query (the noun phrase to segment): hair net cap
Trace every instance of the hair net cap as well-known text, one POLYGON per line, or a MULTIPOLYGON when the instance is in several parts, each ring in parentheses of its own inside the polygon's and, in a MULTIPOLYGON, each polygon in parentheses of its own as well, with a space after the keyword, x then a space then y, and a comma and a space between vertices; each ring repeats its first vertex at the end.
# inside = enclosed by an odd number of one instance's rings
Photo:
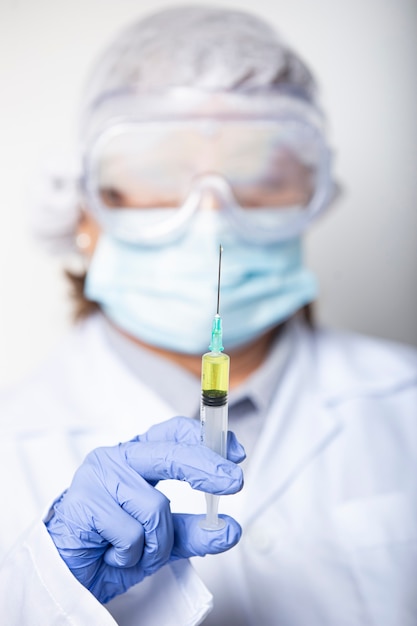
POLYGON ((299 90, 306 99, 313 99, 315 90, 314 80, 307 66, 280 39, 275 31, 264 20, 245 12, 204 6, 196 7, 185 6, 162 10, 134 24, 122 32, 98 61, 92 72, 83 99, 84 112, 108 94, 126 91, 159 91, 179 86, 189 86, 210 90, 233 90, 241 88, 253 89, 282 84, 299 90))

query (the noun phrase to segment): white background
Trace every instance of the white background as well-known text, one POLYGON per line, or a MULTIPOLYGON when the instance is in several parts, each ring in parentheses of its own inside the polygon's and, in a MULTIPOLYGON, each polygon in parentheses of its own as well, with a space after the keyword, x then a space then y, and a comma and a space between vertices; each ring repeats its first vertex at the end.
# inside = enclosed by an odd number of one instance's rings
MULTIPOLYGON (((337 207, 312 229, 306 244, 307 262, 317 273, 322 284, 317 317, 325 323, 417 345, 417 218, 416 211, 417 189, 417 82, 417 0, 256 0, 256 12, 272 22, 285 37, 302 54, 320 80, 322 99, 330 120, 330 138, 336 150, 336 172, 345 192, 337 207)), ((25 190, 27 182, 45 156, 56 151, 72 151, 75 135, 78 95, 92 61, 119 29, 141 14, 177 3, 155 0, 0 0, 0 162, 1 182, 0 235, 0 384, 14 383, 40 362, 70 325, 70 309, 66 287, 58 261, 48 256, 32 241, 27 226, 30 203, 25 190)), ((229 7, 253 10, 253 1, 228 2, 229 7)), ((210 1, 211 5, 225 6, 223 2, 210 1)))

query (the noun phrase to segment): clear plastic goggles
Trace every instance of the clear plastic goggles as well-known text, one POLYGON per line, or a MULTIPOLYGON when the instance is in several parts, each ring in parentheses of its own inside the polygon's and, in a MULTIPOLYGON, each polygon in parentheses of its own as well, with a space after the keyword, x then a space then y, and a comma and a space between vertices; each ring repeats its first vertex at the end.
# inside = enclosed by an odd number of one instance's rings
POLYGON ((104 229, 125 241, 147 243, 169 240, 186 228, 196 211, 210 208, 222 211, 241 236, 251 241, 272 242, 296 236, 302 232, 313 218, 329 204, 333 191, 330 167, 331 159, 320 128, 301 115, 252 116, 244 115, 224 118, 205 112, 201 115, 177 119, 114 120, 96 135, 86 151, 84 163, 84 189, 88 206, 104 229))

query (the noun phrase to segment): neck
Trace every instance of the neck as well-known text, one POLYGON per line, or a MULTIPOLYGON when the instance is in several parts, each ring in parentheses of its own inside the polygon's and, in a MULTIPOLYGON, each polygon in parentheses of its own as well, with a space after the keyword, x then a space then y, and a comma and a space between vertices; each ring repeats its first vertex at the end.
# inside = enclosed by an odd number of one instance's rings
MULTIPOLYGON (((255 340, 247 344, 243 347, 228 352, 231 359, 230 378, 230 389, 236 387, 246 380, 264 361, 269 351, 273 339, 279 330, 280 326, 268 331, 255 340)), ((120 332, 131 341, 151 352, 169 360, 175 363, 197 377, 201 377, 201 355, 192 355, 170 351, 165 349, 147 344, 129 334, 117 327, 118 332, 120 332)))

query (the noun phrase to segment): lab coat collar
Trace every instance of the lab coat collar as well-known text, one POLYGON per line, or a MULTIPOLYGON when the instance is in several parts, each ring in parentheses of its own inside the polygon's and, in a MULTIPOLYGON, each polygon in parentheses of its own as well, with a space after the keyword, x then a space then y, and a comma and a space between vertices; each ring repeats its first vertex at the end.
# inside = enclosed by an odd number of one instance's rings
POLYGON ((413 384, 417 381, 417 352, 411 347, 346 331, 319 328, 314 330, 314 345, 321 347, 315 350, 315 363, 323 396, 328 404, 334 406, 353 397, 376 396, 394 392, 413 384))
MULTIPOLYGON (((237 498, 235 503, 249 501, 250 506, 244 506, 245 512, 239 512, 239 519, 243 522, 250 520, 273 499, 277 498, 295 481, 314 458, 326 448, 342 430, 342 424, 334 416, 334 412, 328 410, 326 396, 320 383, 315 335, 304 324, 294 321, 289 328, 290 356, 274 397, 258 442, 246 473, 246 485, 241 498, 237 498)), ((107 394, 106 389, 117 389, 124 400, 123 406, 137 407, 132 413, 137 413, 137 431, 144 432, 152 423, 172 417, 172 409, 151 390, 135 379, 122 362, 116 363, 113 356, 108 362, 105 358, 106 350, 102 350, 100 358, 102 375, 106 380, 101 379, 102 394, 107 413, 112 404, 113 393, 107 394)), ((94 354, 98 353, 100 344, 104 348, 101 330, 96 325, 90 338, 95 345, 94 354)), ((126 411, 124 419, 133 431, 133 424, 126 411)), ((112 407, 111 413, 116 414, 116 407, 112 407)))
POLYGON ((381 395, 394 392, 415 383, 417 376, 417 354, 415 350, 396 344, 394 350, 391 342, 377 340, 347 332, 319 329, 312 330, 302 323, 296 320, 291 324, 292 354, 270 410, 253 457, 246 471, 246 493, 250 506, 245 506, 242 518, 249 522, 271 501, 285 492, 311 463, 333 443, 345 427, 339 406, 353 398, 381 395))
POLYGON ((240 513, 242 522, 248 524, 273 500, 280 497, 298 478, 307 467, 339 436, 343 429, 343 423, 328 407, 318 376, 314 334, 302 324, 294 323, 291 328, 293 348, 288 366, 276 394, 252 459, 247 470, 245 480, 245 505, 240 513))
MULTIPOLYGON (((327 447, 342 430, 342 425, 334 416, 334 412, 328 410, 317 376, 317 359, 314 332, 309 331, 303 324, 293 321, 288 329, 290 346, 287 364, 265 420, 264 426, 246 473, 246 486, 242 493, 242 500, 236 497, 236 503, 249 501, 250 506, 244 506, 245 512, 239 513, 239 519, 243 522, 250 521, 268 502, 278 497, 290 486, 321 451, 327 447)), ((153 423, 172 416, 172 409, 149 389, 134 378, 132 373, 121 363, 105 359, 106 348, 100 355, 102 377, 101 382, 102 393, 108 389, 118 389, 123 399, 123 407, 135 407, 133 414, 137 413, 137 430, 142 433, 153 423)), ((104 347, 100 330, 96 325, 97 336, 89 338, 95 344, 96 355, 100 344, 104 347)), ((112 394, 105 394, 106 413, 112 404, 112 394)), ((128 418, 127 411, 123 417, 133 430, 133 424, 128 418)), ((112 407, 111 413, 115 414, 116 407, 112 407)))

